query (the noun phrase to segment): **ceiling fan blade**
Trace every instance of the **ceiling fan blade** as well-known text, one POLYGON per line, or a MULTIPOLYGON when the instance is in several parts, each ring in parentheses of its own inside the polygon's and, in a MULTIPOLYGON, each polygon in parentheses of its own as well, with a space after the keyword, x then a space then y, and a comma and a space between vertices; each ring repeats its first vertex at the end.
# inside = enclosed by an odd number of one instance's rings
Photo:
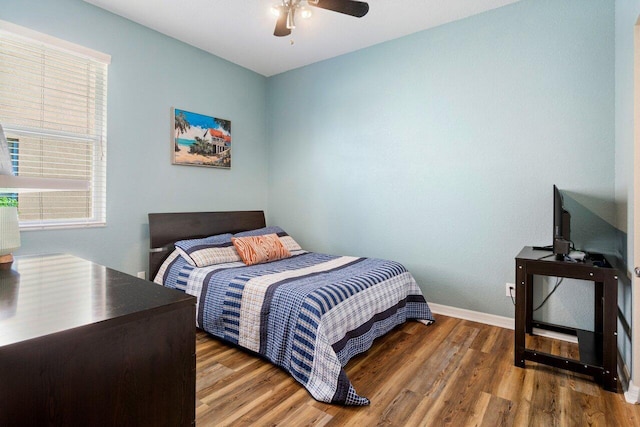
POLYGON ((291 29, 287 28, 287 14, 285 9, 284 11, 284 7, 280 7, 280 13, 277 20, 274 32, 274 36, 280 37, 287 36, 291 34, 291 29))
POLYGON ((318 0, 317 3, 313 1, 309 1, 309 5, 320 8, 360 18, 366 15, 369 11, 369 7, 368 3, 359 1, 349 0, 318 0))

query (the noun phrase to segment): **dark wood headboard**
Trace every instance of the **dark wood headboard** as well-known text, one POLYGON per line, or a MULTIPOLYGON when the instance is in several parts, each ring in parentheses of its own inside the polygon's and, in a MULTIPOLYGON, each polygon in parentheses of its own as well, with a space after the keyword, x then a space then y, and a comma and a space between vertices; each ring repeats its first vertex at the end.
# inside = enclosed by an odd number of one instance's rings
POLYGON ((153 280, 162 263, 173 250, 175 241, 187 239, 200 238, 223 233, 235 233, 265 227, 266 223, 263 211, 232 211, 228 212, 199 212, 177 213, 148 213, 149 221, 150 242, 149 265, 149 279, 153 280))

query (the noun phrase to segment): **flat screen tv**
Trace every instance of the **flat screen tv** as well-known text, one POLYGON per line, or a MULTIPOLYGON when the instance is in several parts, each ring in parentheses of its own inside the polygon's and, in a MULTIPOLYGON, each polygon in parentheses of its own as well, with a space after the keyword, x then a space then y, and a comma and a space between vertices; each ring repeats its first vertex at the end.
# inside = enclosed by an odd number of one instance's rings
POLYGON ((553 187, 554 199, 553 212, 553 251, 556 256, 561 257, 568 255, 571 249, 570 226, 571 215, 564 207, 563 196, 555 184, 553 187))

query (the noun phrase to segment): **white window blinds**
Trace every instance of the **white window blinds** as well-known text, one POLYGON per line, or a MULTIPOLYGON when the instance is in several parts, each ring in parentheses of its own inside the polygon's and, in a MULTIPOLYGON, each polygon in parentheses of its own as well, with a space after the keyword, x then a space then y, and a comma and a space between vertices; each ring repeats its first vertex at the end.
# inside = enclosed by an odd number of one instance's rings
POLYGON ((21 228, 41 228, 102 225, 106 222, 106 134, 107 68, 110 61, 109 56, 5 22, 0 20, 0 120, 9 142, 14 172, 17 176, 89 180, 89 191, 78 191, 0 195, 17 198, 21 228))

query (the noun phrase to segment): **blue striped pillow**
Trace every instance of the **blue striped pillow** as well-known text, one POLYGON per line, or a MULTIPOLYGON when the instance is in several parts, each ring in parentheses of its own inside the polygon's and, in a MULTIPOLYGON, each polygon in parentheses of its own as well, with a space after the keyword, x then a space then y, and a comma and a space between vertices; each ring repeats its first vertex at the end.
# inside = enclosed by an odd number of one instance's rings
POLYGON ((205 267, 211 265, 238 261, 242 261, 231 240, 232 234, 227 233, 199 239, 182 240, 175 243, 175 247, 183 258, 191 265, 199 267, 205 267))

